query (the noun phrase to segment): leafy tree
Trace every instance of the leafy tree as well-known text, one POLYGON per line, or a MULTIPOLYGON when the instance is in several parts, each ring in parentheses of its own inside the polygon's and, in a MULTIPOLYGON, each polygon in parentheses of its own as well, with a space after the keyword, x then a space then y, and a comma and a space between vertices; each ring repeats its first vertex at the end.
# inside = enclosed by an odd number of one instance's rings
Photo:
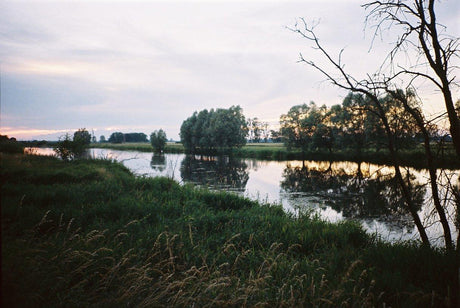
POLYGON ((288 112, 289 113, 280 116, 281 133, 284 138, 284 142, 288 149, 295 148, 299 148, 304 154, 311 146, 313 134, 319 121, 315 103, 311 102, 308 106, 307 104, 293 106, 288 112))
POLYGON ((279 130, 270 130, 270 134, 272 142, 281 142, 282 140, 282 136, 279 130))
POLYGON ((89 145, 91 141, 91 136, 89 132, 84 128, 80 128, 82 129, 79 129, 75 132, 73 137, 73 141, 76 142, 86 145, 89 145))
POLYGON ((180 129, 180 135, 181 141, 184 147, 187 151, 191 153, 195 153, 197 145, 194 136, 194 128, 197 121, 197 112, 194 112, 192 116, 185 120, 183 122, 180 129))
POLYGON ((233 106, 228 109, 212 109, 209 111, 205 109, 199 112, 194 112, 192 116, 188 118, 182 123, 180 133, 182 143, 188 153, 201 153, 212 154, 216 151, 223 151, 230 150, 234 147, 239 147, 245 144, 248 130, 246 121, 242 113, 242 109, 238 106, 233 106))
POLYGON ((106 141, 106 137, 103 135, 100 136, 100 141, 98 142, 102 143, 105 143, 106 141))
POLYGON ((91 136, 89 132, 84 128, 82 128, 77 130, 74 134, 72 144, 71 143, 72 148, 71 149, 74 155, 78 157, 82 155, 85 151, 91 141, 91 136))
POLYGON ((263 129, 262 124, 257 117, 255 117, 247 120, 247 124, 249 137, 250 142, 260 142, 263 129))
POLYGON ((108 141, 112 143, 123 143, 124 141, 124 134, 120 132, 115 132, 111 134, 108 141))
POLYGON ((58 157, 60 157, 62 160, 67 161, 72 160, 75 156, 73 152, 73 142, 71 138, 70 134, 66 133, 64 136, 60 137, 58 142, 54 149, 53 149, 58 157))
POLYGON ((147 137, 147 135, 143 133, 128 133, 124 134, 124 141, 127 142, 148 142, 147 137))
POLYGON ((242 114, 242 109, 238 106, 227 109, 217 109, 214 114, 212 114, 208 128, 213 145, 219 149, 230 149, 234 147, 240 147, 246 143, 247 129, 245 118, 242 114))
POLYGON ((160 153, 164 150, 166 143, 167 139, 166 134, 161 128, 160 130, 152 132, 150 136, 150 140, 151 144, 155 151, 155 152, 160 153))

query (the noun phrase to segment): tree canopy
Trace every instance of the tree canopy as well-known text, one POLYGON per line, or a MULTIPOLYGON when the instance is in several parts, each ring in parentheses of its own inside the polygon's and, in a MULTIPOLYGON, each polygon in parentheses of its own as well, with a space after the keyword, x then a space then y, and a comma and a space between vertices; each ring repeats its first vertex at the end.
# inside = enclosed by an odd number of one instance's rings
POLYGON ((150 136, 150 141, 153 148, 155 152, 160 153, 164 150, 166 144, 167 138, 166 134, 161 128, 160 130, 152 132, 150 136))
MULTIPOLYGON (((383 123, 377 115, 377 110, 370 105, 368 96, 358 93, 349 93, 340 105, 329 107, 324 106, 319 107, 314 103, 293 106, 288 113, 281 116, 280 121, 281 131, 285 144, 289 148, 298 148, 304 152, 314 150, 325 149, 331 152, 335 149, 347 149, 355 151, 359 154, 362 149, 370 148, 379 149, 386 146, 387 140, 383 123)), ((399 102, 388 95, 381 99, 381 104, 389 121, 389 126, 393 133, 396 148, 401 149, 413 147, 419 138, 415 123, 399 102)))
POLYGON ((246 137, 248 133, 247 123, 240 107, 238 106, 233 106, 228 109, 213 109, 209 110, 205 109, 199 112, 194 112, 192 116, 186 119, 181 125, 180 134, 181 140, 187 152, 192 153, 211 153, 230 150, 235 147, 242 147, 246 142, 246 137))

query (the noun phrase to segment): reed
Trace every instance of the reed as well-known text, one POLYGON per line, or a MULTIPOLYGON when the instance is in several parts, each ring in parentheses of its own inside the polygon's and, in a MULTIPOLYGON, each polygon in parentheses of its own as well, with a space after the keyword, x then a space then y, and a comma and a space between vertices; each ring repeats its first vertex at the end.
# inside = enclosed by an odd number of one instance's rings
POLYGON ((386 305, 397 306, 444 305, 450 298, 449 287, 454 278, 454 257, 441 250, 423 248, 414 243, 388 244, 366 235, 360 226, 353 222, 327 223, 309 212, 295 217, 284 212, 280 206, 259 203, 230 194, 210 192, 187 185, 182 186, 167 178, 136 178, 120 164, 106 160, 89 160, 66 162, 47 157, 1 154, 2 248, 2 306, 138 306, 142 307, 225 306, 348 306, 369 307, 386 305))

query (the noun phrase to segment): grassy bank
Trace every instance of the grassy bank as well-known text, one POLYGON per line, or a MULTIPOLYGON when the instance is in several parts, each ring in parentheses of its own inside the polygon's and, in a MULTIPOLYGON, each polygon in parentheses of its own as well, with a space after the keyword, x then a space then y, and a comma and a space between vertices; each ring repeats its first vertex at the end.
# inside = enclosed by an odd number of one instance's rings
MULTIPOLYGON (((289 150, 281 143, 250 143, 238 149, 233 149, 232 154, 237 157, 246 158, 254 158, 264 160, 275 160, 279 161, 290 160, 307 160, 368 162, 378 164, 391 164, 390 155, 388 151, 384 150, 377 151, 372 149, 364 150, 359 153, 349 150, 336 150, 332 152, 321 150, 309 152, 303 154, 298 150, 289 150)), ((414 149, 400 152, 400 158, 402 165, 417 168, 426 168, 426 159, 422 147, 420 146, 414 149)), ((440 153, 436 162, 438 167, 455 169, 460 168, 460 163, 452 147, 446 147, 441 151, 438 149, 435 151, 440 153)), ((153 150, 149 143, 125 143, 121 144, 103 143, 92 144, 92 147, 122 150, 129 150, 145 152, 152 152, 153 150)), ((170 142, 166 144, 165 153, 185 153, 183 144, 170 142)))
MULTIPOLYGON (((150 143, 122 143, 118 144, 112 143, 93 143, 90 147, 97 148, 110 149, 126 151, 154 152, 150 143)), ((183 145, 179 143, 171 142, 166 142, 165 153, 184 153, 185 151, 183 145)))
POLYGON ((182 186, 166 178, 136 178, 123 165, 104 160, 85 160, 66 163, 50 157, 1 154, 2 285, 2 303, 4 307, 25 306, 198 306, 370 306, 388 304, 394 307, 445 305, 452 294, 449 290, 456 273, 454 258, 438 250, 428 250, 413 244, 384 244, 366 235, 359 225, 348 223, 331 224, 307 214, 294 219, 277 206, 262 205, 240 197, 182 186))

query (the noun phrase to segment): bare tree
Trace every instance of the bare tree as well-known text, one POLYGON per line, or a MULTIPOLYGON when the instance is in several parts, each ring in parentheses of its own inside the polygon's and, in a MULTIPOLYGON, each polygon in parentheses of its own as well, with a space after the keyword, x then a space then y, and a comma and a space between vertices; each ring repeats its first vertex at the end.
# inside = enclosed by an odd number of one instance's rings
POLYGON ((405 182, 400 170, 401 165, 399 160, 394 142, 395 139, 389 123, 387 115, 381 102, 382 95, 386 95, 384 83, 374 80, 368 74, 368 79, 360 81, 345 71, 341 61, 341 57, 343 50, 341 50, 336 60, 324 49, 314 31, 314 27, 310 27, 304 19, 300 19, 302 25, 301 29, 298 24, 292 30, 298 33, 303 37, 313 43, 314 48, 320 52, 329 62, 333 67, 332 72, 327 71, 310 60, 305 59, 300 53, 300 61, 307 64, 320 72, 333 84, 338 87, 346 90, 363 94, 367 96, 373 105, 369 110, 373 110, 383 123, 387 137, 388 145, 388 149, 390 153, 395 171, 395 176, 400 186, 407 205, 408 209, 411 214, 422 241, 425 245, 429 246, 430 244, 426 231, 418 214, 410 193, 410 191, 405 182))
POLYGON ((387 60, 394 70, 393 74, 388 79, 390 80, 400 75, 406 75, 411 76, 412 80, 421 79, 428 80, 434 84, 442 93, 450 125, 450 131, 458 158, 460 159, 460 118, 456 112, 452 95, 452 89, 456 84, 454 71, 458 69, 454 64, 455 58, 460 58, 459 39, 443 33, 444 27, 436 21, 435 0, 416 0, 410 1, 391 0, 387 1, 372 1, 362 6, 369 11, 367 22, 375 26, 375 36, 379 35, 382 30, 401 26, 402 32, 393 49, 388 55, 387 60), (414 66, 404 67, 399 66, 393 61, 399 52, 407 52, 408 49, 416 52, 416 56, 426 59, 414 66), (431 68, 432 74, 426 71, 427 67, 431 68))
MULTIPOLYGON (((387 1, 372 1, 362 6, 369 11, 366 20, 366 25, 375 26, 374 39, 380 35, 381 31, 401 27, 402 31, 394 47, 389 53, 377 72, 362 79, 358 79, 346 71, 342 62, 342 49, 336 58, 323 47, 315 33, 315 25, 310 25, 303 19, 291 30, 298 33, 312 43, 313 47, 327 60, 328 65, 318 65, 301 54, 300 61, 320 72, 335 86, 349 91, 363 94, 367 96, 372 105, 367 107, 375 112, 381 120, 386 132, 389 150, 395 170, 395 176, 400 186, 408 208, 424 244, 430 245, 425 228, 413 204, 411 193, 400 172, 400 164, 394 141, 394 136, 381 101, 382 97, 389 96, 401 103, 414 121, 423 138, 426 159, 430 177, 430 185, 436 213, 443 228, 446 248, 451 251, 455 249, 443 199, 447 201, 448 197, 441 197, 436 165, 430 140, 429 132, 431 121, 426 119, 421 109, 409 100, 416 97, 416 80, 427 80, 434 84, 441 92, 445 105, 450 131, 457 157, 460 161, 460 119, 453 101, 452 89, 458 86, 454 74, 459 68, 453 64, 459 57, 459 38, 452 38, 445 34, 440 34, 434 6, 435 0, 389 0, 387 1), (397 55, 402 52, 417 58, 417 65, 405 66, 397 61, 397 55), (395 81, 400 78, 407 81, 406 92, 399 90, 395 81)), ((452 183, 448 182, 444 189, 455 202, 457 232, 460 225, 460 210, 458 190, 452 187, 452 183)), ((457 255, 460 255, 460 231, 457 240, 457 255)), ((457 306, 458 296, 452 296, 452 306, 457 306)), ((458 278, 453 290, 460 292, 458 278)))

